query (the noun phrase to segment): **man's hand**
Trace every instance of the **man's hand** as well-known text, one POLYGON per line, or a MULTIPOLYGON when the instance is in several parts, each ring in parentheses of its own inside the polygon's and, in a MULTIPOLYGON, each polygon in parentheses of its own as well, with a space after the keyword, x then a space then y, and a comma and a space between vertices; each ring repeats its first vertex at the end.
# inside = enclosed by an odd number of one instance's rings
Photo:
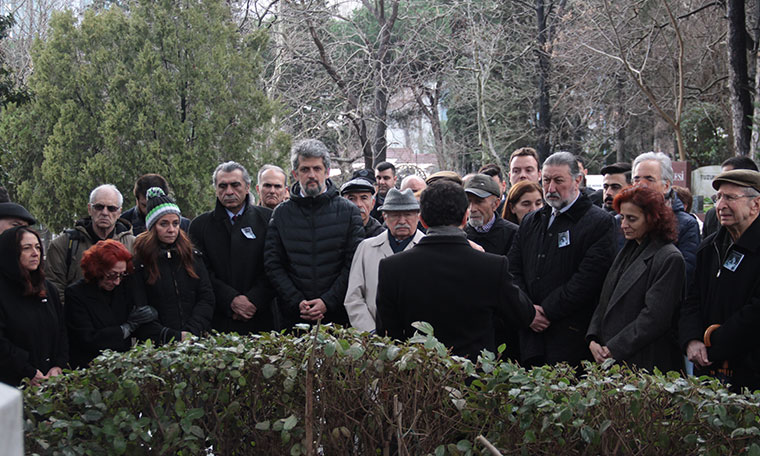
POLYGON ((603 363, 607 359, 612 358, 611 354, 609 350, 606 346, 602 346, 598 343, 594 341, 590 341, 589 348, 594 358, 597 363, 603 363))
POLYGON ((38 369, 33 377, 30 382, 32 386, 38 386, 42 383, 41 382, 49 378, 48 376, 43 375, 41 371, 38 369))
POLYGON ((233 312, 233 319, 249 320, 253 317, 257 310, 254 304, 252 304, 246 296, 242 295, 238 295, 232 300, 230 305, 233 312), (237 316, 239 318, 234 318, 237 316))
POLYGON ((532 323, 530 324, 530 328, 535 332, 541 332, 548 328, 551 323, 545 315, 544 311, 542 307, 537 305, 534 306, 536 312, 532 323))
POLYGON ((469 243, 471 247, 472 248, 476 250, 481 252, 485 252, 484 248, 480 245, 470 240, 468 240, 469 243))
POLYGON ((60 375, 62 374, 62 370, 59 366, 55 366, 50 368, 46 375, 48 378, 60 375))
POLYGON ((707 348, 703 342, 697 340, 693 340, 688 343, 686 351, 687 358, 694 363, 702 367, 710 366, 713 363, 708 360, 707 353, 707 348))
POLYGON ((321 298, 309 300, 304 300, 299 303, 300 315, 302 319, 315 322, 321 318, 323 318, 327 310, 326 306, 321 298))

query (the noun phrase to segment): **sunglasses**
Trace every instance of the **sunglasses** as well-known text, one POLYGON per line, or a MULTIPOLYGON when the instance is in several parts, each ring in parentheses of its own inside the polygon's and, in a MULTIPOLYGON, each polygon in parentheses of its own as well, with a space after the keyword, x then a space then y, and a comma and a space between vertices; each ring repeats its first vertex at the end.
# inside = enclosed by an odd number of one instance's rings
POLYGON ((110 205, 106 205, 98 203, 97 204, 93 204, 92 207, 95 211, 100 212, 107 208, 108 212, 114 213, 118 211, 120 207, 110 205))
POLYGON ((127 272, 109 272, 104 274, 104 279, 109 280, 123 279, 129 275, 127 272))

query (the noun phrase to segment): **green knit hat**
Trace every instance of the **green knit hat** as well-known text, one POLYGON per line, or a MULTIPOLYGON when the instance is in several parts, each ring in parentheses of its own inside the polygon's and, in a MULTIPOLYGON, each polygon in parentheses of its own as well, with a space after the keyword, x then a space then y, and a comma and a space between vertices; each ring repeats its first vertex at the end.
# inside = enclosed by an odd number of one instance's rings
POLYGON ((176 214, 181 217, 181 212, 179 208, 172 198, 166 195, 162 189, 158 187, 152 187, 146 191, 147 206, 146 225, 147 230, 150 230, 155 223, 162 217, 167 214, 176 214))

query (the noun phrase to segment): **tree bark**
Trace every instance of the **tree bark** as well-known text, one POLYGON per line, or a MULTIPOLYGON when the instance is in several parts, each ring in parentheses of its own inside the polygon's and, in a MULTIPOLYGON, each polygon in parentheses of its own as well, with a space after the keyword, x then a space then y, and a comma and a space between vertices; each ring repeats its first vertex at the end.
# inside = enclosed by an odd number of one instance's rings
POLYGON ((728 21, 727 42, 730 98, 734 151, 736 155, 747 155, 750 149, 751 129, 751 118, 753 109, 751 100, 748 74, 747 51, 744 0, 726 0, 728 21))
POLYGON ((538 78, 537 82, 538 88, 537 115, 536 133, 537 139, 536 148, 542 163, 549 155, 550 147, 551 112, 549 86, 550 70, 550 62, 547 50, 548 38, 547 18, 544 0, 536 0, 535 4, 538 34, 537 38, 538 78))
POLYGON ((625 108, 624 84, 625 80, 623 75, 618 75, 616 79, 616 99, 617 105, 615 108, 615 127, 617 128, 616 135, 615 149, 616 157, 616 162, 623 162, 625 154, 625 140, 626 136, 624 114, 626 107, 625 108))

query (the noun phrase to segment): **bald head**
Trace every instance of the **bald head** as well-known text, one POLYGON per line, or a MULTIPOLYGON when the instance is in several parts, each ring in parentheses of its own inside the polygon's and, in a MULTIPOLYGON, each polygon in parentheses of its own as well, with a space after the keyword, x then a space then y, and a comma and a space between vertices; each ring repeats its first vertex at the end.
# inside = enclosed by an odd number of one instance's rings
POLYGON ((415 193, 424 189, 428 186, 423 179, 416 175, 409 175, 402 180, 401 186, 400 190, 403 191, 408 188, 411 189, 415 193))

